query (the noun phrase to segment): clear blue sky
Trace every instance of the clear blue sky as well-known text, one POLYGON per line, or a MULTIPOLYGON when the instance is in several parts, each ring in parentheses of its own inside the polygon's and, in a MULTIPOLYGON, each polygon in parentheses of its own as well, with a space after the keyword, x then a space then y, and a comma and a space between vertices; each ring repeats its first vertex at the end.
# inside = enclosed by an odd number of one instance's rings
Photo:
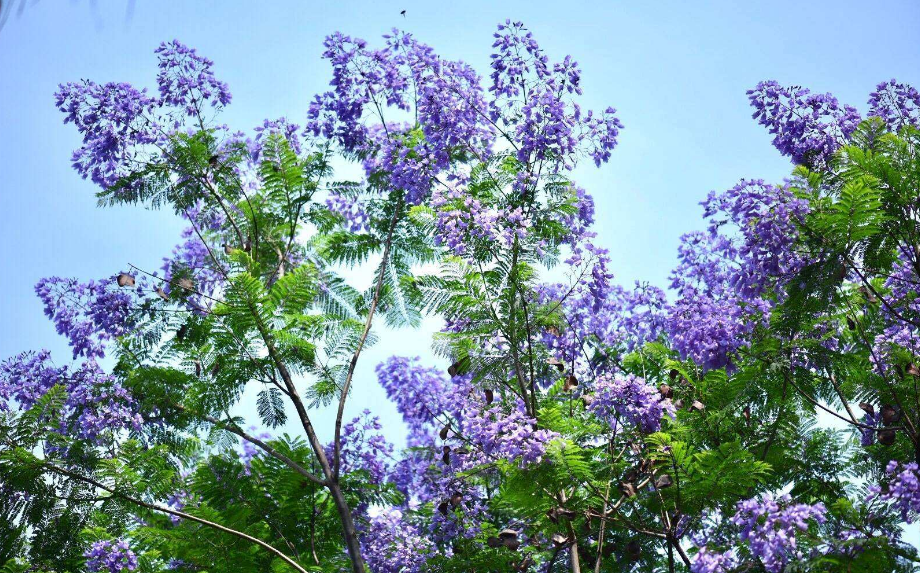
MULTIPOLYGON (((52 105, 57 83, 85 78, 154 87, 156 68, 153 50, 161 40, 177 38, 214 60, 218 76, 229 83, 235 97, 223 120, 235 128, 250 129, 266 118, 282 116, 302 121, 311 95, 325 89, 331 72, 320 56, 323 37, 335 29, 373 41, 394 26, 411 31, 446 57, 465 59, 486 75, 493 27, 508 17, 526 22, 553 60, 571 53, 582 65, 586 108, 616 107, 625 126, 611 162, 600 169, 579 169, 578 180, 596 197, 599 241, 610 249, 619 280, 647 279, 662 285, 674 263, 678 235, 702 226, 698 204, 711 189, 726 189, 743 177, 782 180, 791 166, 772 149, 767 132, 752 121, 744 91, 764 78, 830 92, 861 109, 875 84, 892 76, 920 87, 920 1, 658 1, 551 2, 532 0, 510 2, 326 1, 247 1, 137 0, 129 20, 126 0, 28 0, 22 15, 10 17, 0 38, 0 358, 27 349, 47 347, 63 362, 70 356, 63 341, 55 335, 31 289, 38 279, 51 274, 89 279, 107 276, 131 263, 152 269, 176 242, 182 224, 168 212, 95 208, 94 187, 71 171, 69 157, 79 138, 52 105)), ((396 416, 373 379, 373 366, 390 353, 429 356, 429 330, 386 334, 361 365, 351 410, 370 406, 391 421, 396 416)), ((330 419, 322 414, 319 425, 328 428, 330 419)), ((402 431, 392 428, 397 442, 402 431)))

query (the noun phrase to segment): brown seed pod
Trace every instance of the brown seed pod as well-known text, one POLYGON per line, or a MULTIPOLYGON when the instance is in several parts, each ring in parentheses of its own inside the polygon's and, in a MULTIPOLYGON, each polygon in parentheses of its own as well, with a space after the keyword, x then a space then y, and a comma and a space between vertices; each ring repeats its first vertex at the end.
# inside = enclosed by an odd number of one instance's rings
POLYGON ((491 536, 487 538, 486 542, 489 547, 493 548, 497 548, 501 546, 502 546, 502 541, 497 537, 491 536))
POLYGON ((590 405, 594 402, 595 398, 594 394, 588 393, 590 394, 584 394, 580 397, 585 407, 590 407, 590 405))
POLYGON ((455 377, 466 372, 468 368, 469 362, 469 357, 465 356, 460 358, 448 367, 448 373, 451 377, 455 377))
POLYGON ((494 394, 493 390, 487 388, 487 389, 484 390, 486 405, 491 404, 494 400, 494 394))
POLYGON ((870 416, 875 416, 875 411, 874 406, 869 403, 863 402, 858 405, 864 412, 870 416))
POLYGON ((913 363, 910 363, 907 368, 907 373, 911 375, 916 377, 920 377, 920 367, 913 363))
POLYGON ((129 287, 135 285, 135 278, 133 275, 125 273, 120 273, 117 277, 116 282, 119 287, 129 287))
POLYGON ((458 507, 462 501, 463 495, 459 492, 454 492, 451 496, 449 501, 452 507, 458 507))
POLYGON ((215 377, 219 374, 221 367, 219 362, 215 362, 211 370, 211 377, 215 377))
POLYGON ((683 409, 684 403, 682 399, 678 399, 673 402, 674 407, 678 410, 683 409))
POLYGON ((182 342, 185 338, 187 334, 188 330, 187 325, 183 325, 176 331, 175 338, 178 342, 182 342))
POLYGON ((697 400, 694 400, 690 407, 690 409, 694 411, 701 412, 705 410, 705 405, 701 402, 697 400))
POLYGON ((200 377, 202 372, 202 368, 201 363, 199 360, 195 360, 194 364, 195 368, 195 373, 196 377, 200 377))
POLYGON ((619 484, 619 488, 622 494, 627 497, 632 497, 636 495, 637 491, 635 485, 631 482, 623 482, 619 484))
POLYGON ((577 379, 574 375, 568 375, 563 385, 562 390, 568 392, 577 387, 579 383, 577 379))
POLYGON ((655 485, 656 489, 665 489, 671 487, 673 484, 672 478, 668 474, 663 474, 656 479, 655 485))
POLYGON ((450 452, 451 450, 449 446, 443 446, 442 451, 442 460, 445 465, 450 465, 450 452))
POLYGON ((178 280, 177 284, 183 289, 187 291, 191 291, 194 289, 194 285, 193 281, 189 278, 183 277, 178 280))
POLYGON ((503 543, 505 547, 512 551, 517 551, 521 544, 520 540, 516 538, 512 539, 504 540, 503 543))
POLYGON ((880 443, 886 446, 890 446, 893 445, 896 439, 896 434, 895 430, 889 429, 883 429, 878 432, 878 439, 880 443))
POLYGON ((577 517, 578 513, 573 510, 561 507, 555 509, 558 517, 562 519, 571 520, 577 517))
POLYGON ((859 287, 860 294, 861 292, 868 302, 873 304, 879 301, 877 298, 868 288, 863 285, 859 287))
POLYGON ((669 376, 670 380, 674 380, 678 377, 680 373, 677 369, 671 369, 669 372, 669 376))
POLYGON ((662 398, 669 399, 673 397, 673 389, 667 384, 661 384, 658 389, 659 392, 662 398))
POLYGON ((558 523, 558 517, 557 508, 551 508, 551 509, 547 511, 545 515, 554 523, 558 523))
POLYGON ((568 538, 560 533, 556 533, 551 538, 553 545, 558 548, 563 546, 568 543, 568 538))
POLYGON ((520 571, 524 571, 530 567, 533 563, 533 559, 531 555, 527 554, 522 560, 519 564, 515 565, 515 570, 520 571))
POLYGON ((551 366, 554 366, 561 373, 564 369, 564 363, 555 357, 550 357, 552 358, 547 359, 546 363, 551 366))
POLYGON ((856 330, 856 324, 851 317, 847 317, 847 325, 848 329, 852 331, 856 330))
POLYGON ((438 510, 441 514, 446 516, 448 512, 448 503, 449 502, 445 501, 441 503, 440 503, 438 507, 438 510))
POLYGON ((881 416, 883 421, 885 425, 891 425, 896 423, 900 420, 901 416, 899 411, 896 407, 887 404, 882 406, 881 411, 881 416))
POLYGON ((233 249, 232 248, 229 244, 225 243, 221 246, 223 246, 224 253, 228 256, 232 254, 233 249))
POLYGON ((439 436, 441 440, 446 440, 451 426, 450 423, 443 425, 443 428, 439 431, 439 436))
POLYGON ((167 301, 169 297, 168 296, 162 287, 157 287, 156 292, 156 293, 162 300, 167 301))
POLYGON ((746 421, 750 421, 751 415, 751 411, 749 406, 745 406, 742 411, 742 414, 746 421))
POLYGON ((641 545, 636 541, 634 540, 627 543, 625 549, 626 555, 632 560, 638 560, 641 556, 641 545))

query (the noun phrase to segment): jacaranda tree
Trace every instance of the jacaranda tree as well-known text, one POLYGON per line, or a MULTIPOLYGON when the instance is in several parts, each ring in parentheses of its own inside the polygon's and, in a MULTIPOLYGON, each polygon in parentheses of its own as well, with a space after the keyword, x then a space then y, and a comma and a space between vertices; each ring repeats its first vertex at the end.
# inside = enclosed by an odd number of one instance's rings
POLYGON ((332 64, 331 90, 312 99, 302 124, 268 119, 250 135, 218 123, 232 96, 210 61, 175 40, 158 47, 157 94, 125 84, 62 84, 55 103, 84 138, 73 167, 100 187, 99 204, 171 209, 189 223, 180 243, 157 270, 130 266, 96 281, 51 277, 35 286, 47 314, 73 349, 72 363, 58 363, 44 350, 15 355, 0 366, 0 560, 6 571, 343 571, 387 573, 510 571, 676 572, 919 571, 920 555, 901 535, 920 513, 920 129, 920 92, 891 80, 872 92, 865 115, 827 95, 765 81, 748 93, 756 117, 796 166, 785 182, 746 181, 703 200, 704 228, 683 236, 669 287, 616 285, 606 250, 593 242, 594 202, 570 177, 579 161, 607 162, 622 128, 614 110, 582 111, 579 66, 571 57, 553 62, 521 23, 507 21, 496 30, 488 80, 463 62, 446 60, 408 34, 394 30, 378 48, 339 33, 326 38, 324 57, 332 64), (355 379, 356 366, 381 327, 414 328, 428 315, 444 321, 432 343, 442 365, 395 355, 377 366, 377 381, 355 379), (348 396, 375 382, 382 385, 409 429, 406 448, 399 452, 372 411, 345 418, 348 396), (360 163, 364 178, 340 182, 332 171, 334 157, 360 163), (358 291, 336 273, 355 266, 374 276, 370 289, 358 291), (334 427, 318 430, 313 422, 320 407, 336 413, 334 427))

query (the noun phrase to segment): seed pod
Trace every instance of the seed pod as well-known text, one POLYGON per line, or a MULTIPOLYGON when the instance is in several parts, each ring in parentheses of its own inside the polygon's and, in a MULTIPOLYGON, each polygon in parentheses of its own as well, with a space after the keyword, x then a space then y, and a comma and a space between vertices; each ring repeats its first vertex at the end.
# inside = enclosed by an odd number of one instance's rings
POLYGON ((660 396, 665 399, 669 399, 673 397, 673 389, 669 385, 665 384, 661 384, 658 389, 660 396))
POLYGON ((566 392, 570 391, 574 388, 578 386, 578 382, 577 378, 573 375, 569 375, 566 379, 563 385, 562 390, 566 392))
POLYGON ((190 291, 194 290, 194 285, 193 281, 189 278, 183 277, 178 280, 178 285, 185 290, 190 291))
POLYGON ((856 324, 851 317, 847 317, 847 325, 848 329, 852 331, 856 330, 856 324))
POLYGON ((742 414, 746 421, 750 421, 751 413, 751 411, 749 406, 745 406, 742 411, 742 414))
POLYGON ((202 368, 201 363, 199 360, 195 360, 194 364, 195 366, 195 373, 196 377, 200 377, 202 372, 202 368))
POLYGON ((899 421, 901 416, 899 410, 893 406, 887 404, 882 406, 881 411, 881 416, 883 421, 885 425, 891 425, 899 421))
POLYGON ((452 377, 456 377, 456 376, 465 372, 469 361, 469 357, 462 357, 448 367, 448 374, 452 377))
POLYGON ((508 548, 509 550, 513 551, 517 551, 521 543, 519 539, 516 538, 512 539, 508 539, 503 541, 504 546, 508 548))
POLYGON ((556 509, 556 513, 559 518, 563 519, 570 520, 574 519, 578 515, 576 511, 566 508, 560 507, 556 509))
POLYGON ((217 166, 218 164, 219 156, 215 154, 210 156, 208 162, 209 164, 212 168, 217 166))
POLYGON ((869 403, 863 402, 858 405, 864 412, 870 416, 875 416, 875 411, 874 406, 869 403))
POLYGON ((548 333, 549 333, 554 336, 560 336, 560 332, 558 328, 554 326, 551 326, 546 329, 548 333))
POLYGON ((246 241, 243 247, 243 250, 248 253, 252 251, 251 250, 252 242, 250 237, 247 237, 246 241))
POLYGON ((459 492, 454 492, 450 498, 450 503, 452 507, 458 507, 462 501, 463 495, 459 492))
POLYGON ((186 336, 188 331, 187 325, 183 325, 176 331, 175 338, 178 342, 182 342, 186 336))
POLYGON ((893 445, 896 439, 896 434, 895 430, 889 429, 883 429, 878 432, 878 439, 880 443, 886 446, 890 446, 893 445))
POLYGON ((449 502, 445 501, 441 503, 440 503, 438 507, 438 511, 443 515, 446 516, 448 512, 448 503, 449 502))
POLYGON ((487 389, 484 390, 486 405, 491 404, 494 400, 494 394, 493 390, 487 388, 487 389))
POLYGON ((636 495, 637 491, 635 485, 631 482, 623 482, 618 485, 621 493, 627 497, 632 497, 636 495))
POLYGON ((451 426, 448 422, 439 432, 439 438, 440 436, 441 440, 446 440, 448 436, 448 433, 451 426))
POLYGON ((867 301, 873 304, 879 301, 872 292, 868 288, 863 285, 859 287, 859 291, 865 297, 867 301))
POLYGON ((532 555, 528 554, 522 560, 519 564, 515 566, 515 570, 520 571, 524 571, 530 567, 533 563, 532 555))
POLYGON ((913 363, 909 363, 907 370, 907 373, 911 375, 916 377, 920 377, 920 367, 913 363))
POLYGON ((558 523, 558 517, 557 508, 552 508, 546 512, 546 516, 554 523, 558 523))
POLYGON ((705 405, 701 402, 697 400, 694 400, 690 407, 690 409, 694 411, 701 412, 705 410, 705 405))
POLYGON ((656 489, 665 489, 671 487, 673 484, 671 477, 666 474, 662 474, 664 475, 659 476, 655 483, 656 489))
POLYGON ((117 277, 116 281, 119 287, 129 287, 135 285, 135 278, 133 275, 125 273, 120 273, 117 277))
POLYGON ((563 362, 553 356, 546 361, 548 365, 556 367, 559 372, 561 372, 564 370, 564 366, 563 362))
POLYGON ((443 446, 442 451, 442 460, 445 465, 450 465, 450 447, 448 446, 443 446))
POLYGON ((637 541, 634 540, 627 543, 626 548, 626 555, 632 560, 638 560, 641 556, 641 547, 637 541))
POLYGON ((594 394, 584 394, 580 397, 583 403, 586 408, 591 406, 591 404, 595 401, 595 397, 594 394))
POLYGON ((156 292, 156 293, 162 300, 167 301, 169 297, 168 296, 162 287, 157 287, 156 292))
POLYGON ((510 529, 505 529, 500 532, 498 536, 503 542, 507 539, 515 539, 519 536, 516 530, 510 529))
POLYGON ((493 548, 497 548, 501 546, 502 546, 502 541, 497 537, 491 536, 487 538, 486 542, 489 547, 493 548))
POLYGON ((563 546, 568 543, 568 538, 560 533, 555 533, 551 539, 554 546, 558 548, 563 546))
POLYGON ((211 370, 211 377, 215 377, 219 374, 221 367, 219 362, 215 362, 211 370))
POLYGON ((684 404, 682 399, 679 399, 675 401, 672 403, 677 410, 683 409, 684 404))
POLYGON ((228 256, 232 254, 233 249, 231 248, 229 244, 225 243, 224 242, 223 247, 224 253, 228 256))

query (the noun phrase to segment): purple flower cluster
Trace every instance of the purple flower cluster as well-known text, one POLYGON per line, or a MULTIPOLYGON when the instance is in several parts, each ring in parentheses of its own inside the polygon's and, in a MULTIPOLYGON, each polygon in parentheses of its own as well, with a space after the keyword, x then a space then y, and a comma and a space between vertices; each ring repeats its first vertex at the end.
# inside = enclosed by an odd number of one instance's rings
POLYGON ((116 276, 106 280, 81 283, 74 279, 51 277, 42 279, 35 287, 35 291, 43 303, 45 314, 54 322, 57 332, 68 338, 74 357, 99 358, 104 356, 107 343, 129 332, 133 326, 132 310, 137 300, 141 285, 136 290, 117 287, 116 276))
POLYGON ((207 103, 215 107, 228 105, 232 99, 227 84, 216 79, 211 69, 213 65, 212 61, 197 54, 196 49, 185 46, 177 40, 161 44, 155 51, 159 60, 159 71, 157 81, 161 98, 160 104, 183 108, 189 116, 198 116, 201 112, 201 108, 207 103))
POLYGON ((622 125, 611 107, 596 116, 590 111, 584 115, 574 98, 582 93, 580 84, 581 72, 577 63, 568 55, 563 61, 551 65, 530 31, 521 23, 507 20, 494 35, 490 92, 494 98, 489 105, 489 113, 493 122, 503 124, 505 132, 513 130, 516 142, 516 155, 520 162, 537 171, 543 166, 553 173, 561 167, 571 169, 579 152, 583 151, 590 155, 598 166, 609 159, 622 125))
POLYGON ((666 415, 674 417, 676 410, 670 399, 663 398, 656 388, 641 378, 633 375, 619 376, 605 374, 598 377, 593 387, 595 397, 588 409, 595 415, 608 422, 614 433, 620 432, 625 422, 637 427, 641 432, 650 433, 660 430, 662 417, 666 415))
POLYGON ((100 572, 106 570, 110 573, 121 573, 125 571, 134 571, 138 565, 137 556, 130 548, 127 542, 123 540, 114 541, 103 540, 94 542, 84 554, 87 570, 91 572, 100 572))
POLYGON ((911 462, 903 465, 892 459, 886 467, 886 473, 889 477, 888 487, 884 490, 878 486, 870 487, 869 500, 876 499, 892 504, 901 514, 902 519, 908 524, 913 523, 920 511, 920 467, 917 463, 911 462))
MULTIPOLYGON (((394 455, 394 446, 379 432, 382 428, 379 417, 371 415, 370 410, 364 410, 361 415, 344 425, 341 436, 340 463, 340 469, 343 474, 359 471, 366 472, 373 484, 382 484, 386 482, 394 455)), ((334 452, 331 445, 326 448, 326 455, 331 458, 334 452)))
POLYGON ((870 94, 869 103, 870 108, 869 115, 878 117, 885 121, 889 128, 894 131, 898 131, 906 126, 920 127, 920 92, 911 86, 892 80, 878 84, 875 91, 870 94))
POLYGON ((525 414, 523 402, 518 401, 509 413, 497 402, 491 405, 479 404, 467 410, 466 415, 461 425, 461 434, 475 446, 475 451, 471 452, 472 458, 463 462, 469 463, 475 460, 481 463, 493 462, 499 460, 516 460, 521 467, 540 462, 545 454, 547 444, 558 437, 556 433, 542 429, 536 429, 536 421, 525 414))
POLYGON ((128 174, 139 159, 139 148, 156 141, 159 136, 149 117, 158 102, 126 83, 109 83, 101 85, 89 80, 78 83, 61 84, 55 95, 56 105, 60 111, 66 114, 65 123, 73 123, 83 137, 83 145, 72 153, 74 169, 85 178, 89 177, 96 184, 104 188, 110 187, 120 178, 128 174))
POLYGON ((469 195, 468 191, 455 186, 445 188, 441 187, 434 190, 429 204, 437 210, 436 233, 435 238, 438 244, 444 245, 456 255, 465 255, 474 247, 480 245, 487 249, 497 245, 508 248, 516 241, 525 241, 531 222, 524 214, 521 207, 501 207, 481 200, 469 195))
POLYGON ((920 354, 920 334, 910 321, 904 320, 904 316, 916 316, 920 309, 920 299, 917 295, 920 282, 914 264, 914 255, 912 249, 901 247, 898 253, 898 258, 885 281, 885 286, 890 292, 885 296, 889 303, 881 307, 880 312, 884 320, 884 330, 875 337, 872 359, 877 362, 876 367, 880 369, 886 369, 893 350, 900 348, 915 354, 920 354))
POLYGON ((690 568, 691 573, 730 573, 734 568, 738 566, 738 560, 733 551, 727 551, 721 553, 704 547, 699 550, 690 568))
POLYGON ((144 166, 149 158, 158 152, 158 148, 167 143, 169 136, 181 129, 185 115, 200 116, 206 103, 221 109, 230 102, 231 96, 226 84, 216 79, 211 69, 213 63, 177 41, 160 44, 156 51, 159 61, 158 85, 160 98, 149 97, 146 90, 139 90, 126 83, 99 84, 89 81, 61 84, 55 95, 56 107, 65 114, 65 123, 74 123, 83 138, 82 146, 73 152, 73 164, 78 173, 105 189, 112 187, 119 180, 144 166))
POLYGON ((355 233, 365 231, 369 229, 370 218, 367 212, 365 202, 359 198, 347 196, 339 193, 331 193, 325 202, 326 206, 334 213, 343 219, 345 223, 345 228, 350 232, 355 233))
POLYGON ((860 120, 860 116, 856 109, 848 105, 841 106, 832 94, 812 94, 810 90, 798 87, 783 87, 775 81, 763 81, 747 92, 751 104, 755 109, 754 118, 774 135, 773 144, 783 155, 790 156, 794 163, 823 166, 838 147, 846 141, 855 130, 860 120))
POLYGON ((670 308, 668 328, 672 344, 682 356, 691 358, 708 369, 727 366, 733 353, 747 343, 747 338, 757 325, 765 323, 773 304, 761 296, 771 289, 781 300, 784 286, 807 263, 794 249, 798 234, 798 225, 808 213, 808 202, 797 198, 787 187, 769 185, 760 180, 745 180, 722 194, 711 193, 702 204, 709 219, 708 232, 694 232, 682 236, 678 254, 679 263, 671 276, 671 288, 677 291, 678 299, 670 308))
POLYGON ((427 560, 435 550, 431 541, 414 525, 407 522, 400 510, 393 508, 388 508, 371 517, 366 527, 360 536, 362 554, 370 570, 376 573, 419 573, 427 560))
MULTIPOLYGON (((773 81, 764 81, 747 92, 751 104, 755 109, 753 116, 774 135, 773 144, 782 154, 788 156, 797 164, 806 164, 813 167, 824 167, 834 152, 847 142, 861 120, 860 115, 854 107, 840 104, 832 94, 812 94, 810 90, 799 87, 784 87, 773 81)), ((879 84, 870 95, 868 117, 880 117, 890 130, 897 131, 906 125, 920 126, 920 93, 914 88, 893 79, 879 84)))
POLYGON ((739 502, 736 514, 730 519, 731 523, 740 528, 740 540, 748 542, 752 554, 761 560, 768 573, 780 573, 786 564, 801 557, 797 548, 796 535, 798 531, 807 531, 810 519, 822 524, 825 520, 826 509, 821 502, 813 505, 792 503, 788 494, 775 498, 766 495, 760 499, 753 498, 739 502))
POLYGON ((224 214, 213 209, 207 210, 202 202, 198 202, 194 207, 185 211, 182 216, 191 224, 181 232, 183 242, 174 247, 171 258, 164 258, 162 268, 164 275, 164 292, 169 293, 174 289, 183 289, 174 282, 178 274, 192 278, 193 287, 188 299, 194 308, 208 308, 225 283, 228 270, 223 262, 217 258, 218 247, 204 243, 206 239, 214 237, 218 240, 233 241, 236 237, 227 232, 226 218, 224 214))
POLYGON ((410 358, 392 356, 376 367, 378 381, 386 391, 388 399, 394 402, 403 419, 412 431, 422 431, 424 427, 436 423, 436 417, 450 411, 457 406, 448 401, 452 397, 449 388, 449 382, 441 369, 422 366, 420 357, 410 358))
POLYGON ((12 404, 23 410, 30 408, 55 385, 62 385, 68 395, 61 413, 60 433, 88 441, 100 441, 102 436, 110 432, 128 428, 139 429, 142 419, 135 409, 135 403, 125 388, 112 376, 104 373, 94 360, 90 359, 77 368, 59 367, 53 365, 49 351, 27 352, 13 357, 0 364, 0 411, 9 410, 12 404))

